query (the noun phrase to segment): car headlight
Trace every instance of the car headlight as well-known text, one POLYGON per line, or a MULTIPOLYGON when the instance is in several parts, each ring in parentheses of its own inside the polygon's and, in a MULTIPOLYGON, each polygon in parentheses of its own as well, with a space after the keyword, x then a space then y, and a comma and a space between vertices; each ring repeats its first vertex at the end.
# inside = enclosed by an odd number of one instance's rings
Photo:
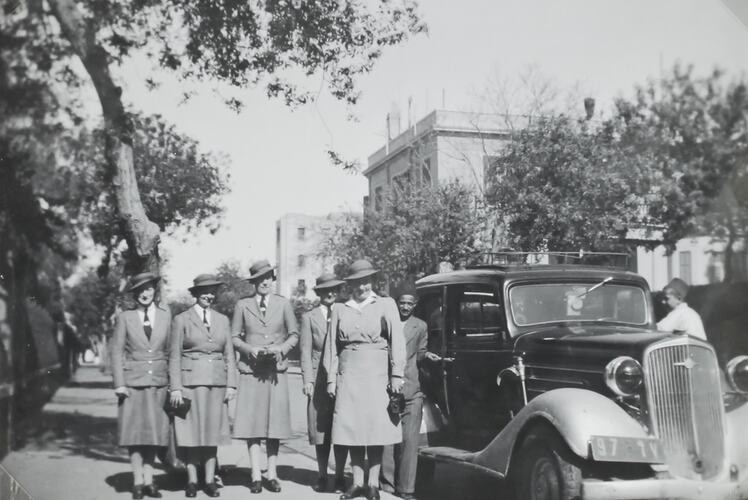
POLYGON ((728 380, 734 389, 742 394, 748 394, 748 356, 744 355, 740 355, 731 359, 728 363, 726 371, 728 380))
POLYGON ((643 375, 642 368, 639 362, 632 358, 627 356, 621 356, 614 359, 608 363, 605 369, 605 381, 607 386, 616 394, 620 396, 633 396, 641 386, 643 381, 643 375))

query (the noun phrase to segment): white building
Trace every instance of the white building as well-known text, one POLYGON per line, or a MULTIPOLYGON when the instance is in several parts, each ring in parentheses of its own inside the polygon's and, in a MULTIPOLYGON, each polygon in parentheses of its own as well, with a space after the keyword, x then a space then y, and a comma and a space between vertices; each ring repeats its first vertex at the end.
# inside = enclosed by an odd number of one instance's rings
POLYGON ((323 239, 324 229, 330 226, 343 217, 343 214, 333 214, 322 216, 314 216, 302 214, 285 214, 276 223, 276 234, 277 290, 279 294, 289 298, 300 286, 306 288, 306 297, 313 298, 315 295, 312 289, 318 276, 325 272, 332 272, 334 263, 324 262, 318 255, 323 239))

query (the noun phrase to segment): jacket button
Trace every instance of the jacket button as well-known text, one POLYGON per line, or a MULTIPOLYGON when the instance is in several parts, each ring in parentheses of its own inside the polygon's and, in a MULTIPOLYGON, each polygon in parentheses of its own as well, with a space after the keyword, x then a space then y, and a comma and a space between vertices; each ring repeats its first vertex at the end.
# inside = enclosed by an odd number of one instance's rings
POLYGON ((148 372, 148 374, 152 374, 152 370, 148 370, 147 374, 148 372))
POLYGON ((149 359, 148 364, 152 364, 152 361, 150 360, 149 359))
POLYGON ((208 339, 209 342, 213 342, 213 339, 211 338, 208 339))
POLYGON ((151 353, 152 351, 152 349, 148 349, 148 352, 151 353))
POLYGON ((212 362, 212 359, 208 359, 208 362, 212 362))

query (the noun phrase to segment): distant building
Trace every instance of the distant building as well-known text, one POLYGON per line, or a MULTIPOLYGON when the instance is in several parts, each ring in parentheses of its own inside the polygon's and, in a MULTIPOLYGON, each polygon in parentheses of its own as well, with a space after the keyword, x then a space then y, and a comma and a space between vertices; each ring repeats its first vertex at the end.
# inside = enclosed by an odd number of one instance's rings
POLYGON ((434 110, 421 120, 401 132, 398 117, 390 114, 388 118, 388 139, 385 145, 368 158, 368 166, 364 172, 369 184, 369 194, 366 203, 370 208, 381 209, 386 190, 406 182, 415 182, 426 185, 430 185, 456 178, 483 190, 485 171, 492 158, 508 141, 511 127, 518 124, 508 122, 507 118, 499 115, 439 110, 434 110))
POLYGON ((321 216, 314 216, 302 214, 285 214, 276 223, 276 234, 277 292, 289 298, 301 285, 306 291, 305 295, 311 298, 315 296, 312 289, 318 276, 324 272, 333 271, 333 263, 327 263, 318 257, 322 242, 325 228, 329 227, 337 220, 342 218, 343 214, 333 214, 321 216))

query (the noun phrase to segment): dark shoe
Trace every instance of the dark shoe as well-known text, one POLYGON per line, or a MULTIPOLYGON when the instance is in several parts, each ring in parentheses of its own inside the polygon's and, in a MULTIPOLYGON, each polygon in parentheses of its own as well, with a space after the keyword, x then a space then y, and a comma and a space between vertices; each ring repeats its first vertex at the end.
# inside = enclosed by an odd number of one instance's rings
POLYGON ((403 500, 417 500, 415 495, 412 493, 401 493, 396 495, 403 500))
POLYGON ((352 485, 349 489, 342 493, 340 497, 339 496, 340 500, 348 500, 359 497, 367 497, 367 492, 366 487, 362 486, 352 485))
POLYGON ((250 485, 250 492, 253 493, 261 493, 262 491, 262 483, 261 479, 256 481, 252 481, 250 485))
POLYGON ((313 486, 313 490, 317 492, 324 492, 327 490, 327 486, 328 480, 327 476, 319 476, 315 485, 313 486))
POLYGON ((281 486, 278 480, 279 479, 268 479, 265 485, 265 488, 269 491, 275 493, 277 493, 281 491, 281 486))
POLYGON ((144 485, 140 484, 138 485, 134 485, 132 491, 132 498, 136 500, 142 500, 144 497, 144 485))
POLYGON ((369 500, 380 500, 380 495, 379 488, 374 486, 367 486, 366 489, 366 498, 369 500))
POLYGON ((197 491, 197 485, 194 483, 188 483, 188 484, 185 491, 185 497, 192 498, 196 497, 197 491))
POLYGON ((152 498, 160 498, 163 496, 162 495, 158 489, 155 485, 156 484, 150 483, 152 484, 146 485, 144 488, 144 494, 152 498))
POLYGON ((346 482, 344 477, 337 477, 335 478, 334 487, 334 492, 336 492, 341 493, 346 491, 346 482))
POLYGON ((204 491, 208 497, 219 497, 220 495, 217 484, 215 482, 211 483, 210 483, 205 486, 204 491))

